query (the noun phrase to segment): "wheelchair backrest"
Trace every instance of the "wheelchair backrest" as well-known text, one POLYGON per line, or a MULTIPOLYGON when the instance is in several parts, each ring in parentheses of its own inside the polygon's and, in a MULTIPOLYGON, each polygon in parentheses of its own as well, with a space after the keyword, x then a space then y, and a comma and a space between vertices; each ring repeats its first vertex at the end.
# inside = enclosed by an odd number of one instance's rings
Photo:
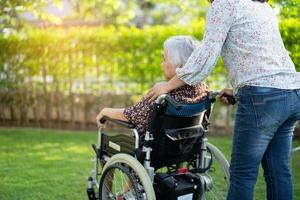
POLYGON ((212 103, 209 98, 196 104, 181 104, 179 109, 167 101, 161 104, 155 104, 155 107, 149 122, 149 132, 153 134, 154 139, 151 143, 152 152, 151 153, 151 165, 156 169, 161 167, 170 165, 185 161, 199 151, 202 137, 204 136, 203 120, 210 112, 212 103))

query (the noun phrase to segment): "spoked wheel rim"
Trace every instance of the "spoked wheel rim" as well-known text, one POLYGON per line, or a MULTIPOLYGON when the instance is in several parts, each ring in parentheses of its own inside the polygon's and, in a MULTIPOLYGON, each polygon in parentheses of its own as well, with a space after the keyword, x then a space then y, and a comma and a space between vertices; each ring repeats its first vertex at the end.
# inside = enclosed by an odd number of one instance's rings
POLYGON ((213 184, 211 188, 207 191, 204 193, 204 197, 203 200, 225 200, 227 195, 228 188, 224 180, 223 182, 220 180, 215 178, 211 178, 215 176, 210 174, 212 173, 206 173, 205 175, 211 179, 213 180, 213 184), (218 181, 218 183, 215 182, 218 181))
POLYGON ((223 167, 213 156, 213 160, 212 165, 204 174, 208 179, 212 180, 212 185, 206 187, 210 188, 204 193, 204 197, 203 200, 225 200, 227 196, 228 188, 228 181, 226 175, 225 175, 223 167))
POLYGON ((143 199, 142 196, 142 189, 137 179, 131 169, 125 165, 120 163, 117 163, 110 166, 103 172, 99 187, 99 194, 100 199, 105 200, 139 200, 143 199))

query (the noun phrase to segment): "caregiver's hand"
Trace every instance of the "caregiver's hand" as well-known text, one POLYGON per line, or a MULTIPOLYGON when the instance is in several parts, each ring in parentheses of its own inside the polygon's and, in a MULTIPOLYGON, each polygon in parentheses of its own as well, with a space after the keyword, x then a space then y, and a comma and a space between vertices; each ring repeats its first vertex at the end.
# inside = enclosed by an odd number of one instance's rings
POLYGON ((220 92, 219 97, 220 99, 223 104, 229 105, 230 103, 226 97, 224 95, 234 96, 233 95, 233 90, 231 89, 224 89, 220 92))
POLYGON ((154 101, 159 95, 168 93, 169 92, 186 84, 185 83, 175 75, 172 79, 167 82, 159 82, 154 85, 149 91, 146 97, 150 99, 150 101, 154 101))
POLYGON ((164 94, 169 92, 168 86, 168 82, 159 82, 155 84, 149 91, 147 95, 147 98, 150 98, 150 101, 154 101, 159 95, 164 94))

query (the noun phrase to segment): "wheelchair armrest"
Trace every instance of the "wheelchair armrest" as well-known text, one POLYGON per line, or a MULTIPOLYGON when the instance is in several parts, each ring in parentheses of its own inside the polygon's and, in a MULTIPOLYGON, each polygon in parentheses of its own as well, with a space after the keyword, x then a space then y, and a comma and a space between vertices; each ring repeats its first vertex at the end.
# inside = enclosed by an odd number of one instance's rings
POLYGON ((166 101, 172 105, 176 110, 180 110, 182 106, 179 102, 177 102, 174 98, 167 94, 163 94, 161 95, 156 99, 156 103, 158 104, 162 104, 166 101))
POLYGON ((172 97, 170 95, 166 95, 166 99, 168 103, 169 103, 174 107, 175 107, 176 110, 180 110, 182 107, 183 106, 172 97))
POLYGON ((137 126, 133 124, 125 121, 114 119, 104 116, 105 117, 103 117, 100 119, 100 123, 104 124, 106 121, 109 121, 122 126, 128 128, 130 128, 131 129, 136 127, 137 126))

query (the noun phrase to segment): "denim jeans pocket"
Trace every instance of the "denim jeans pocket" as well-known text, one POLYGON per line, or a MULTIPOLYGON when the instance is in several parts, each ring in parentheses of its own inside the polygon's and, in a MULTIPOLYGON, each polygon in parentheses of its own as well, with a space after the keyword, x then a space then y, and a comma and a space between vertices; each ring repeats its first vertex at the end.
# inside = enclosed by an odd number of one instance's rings
POLYGON ((283 91, 274 91, 276 92, 260 93, 251 93, 251 99, 253 106, 255 114, 256 122, 258 127, 264 129, 273 129, 278 127, 283 121, 286 112, 287 94, 283 91))
POLYGON ((300 99, 300 89, 296 89, 298 90, 295 90, 299 99, 300 99))

